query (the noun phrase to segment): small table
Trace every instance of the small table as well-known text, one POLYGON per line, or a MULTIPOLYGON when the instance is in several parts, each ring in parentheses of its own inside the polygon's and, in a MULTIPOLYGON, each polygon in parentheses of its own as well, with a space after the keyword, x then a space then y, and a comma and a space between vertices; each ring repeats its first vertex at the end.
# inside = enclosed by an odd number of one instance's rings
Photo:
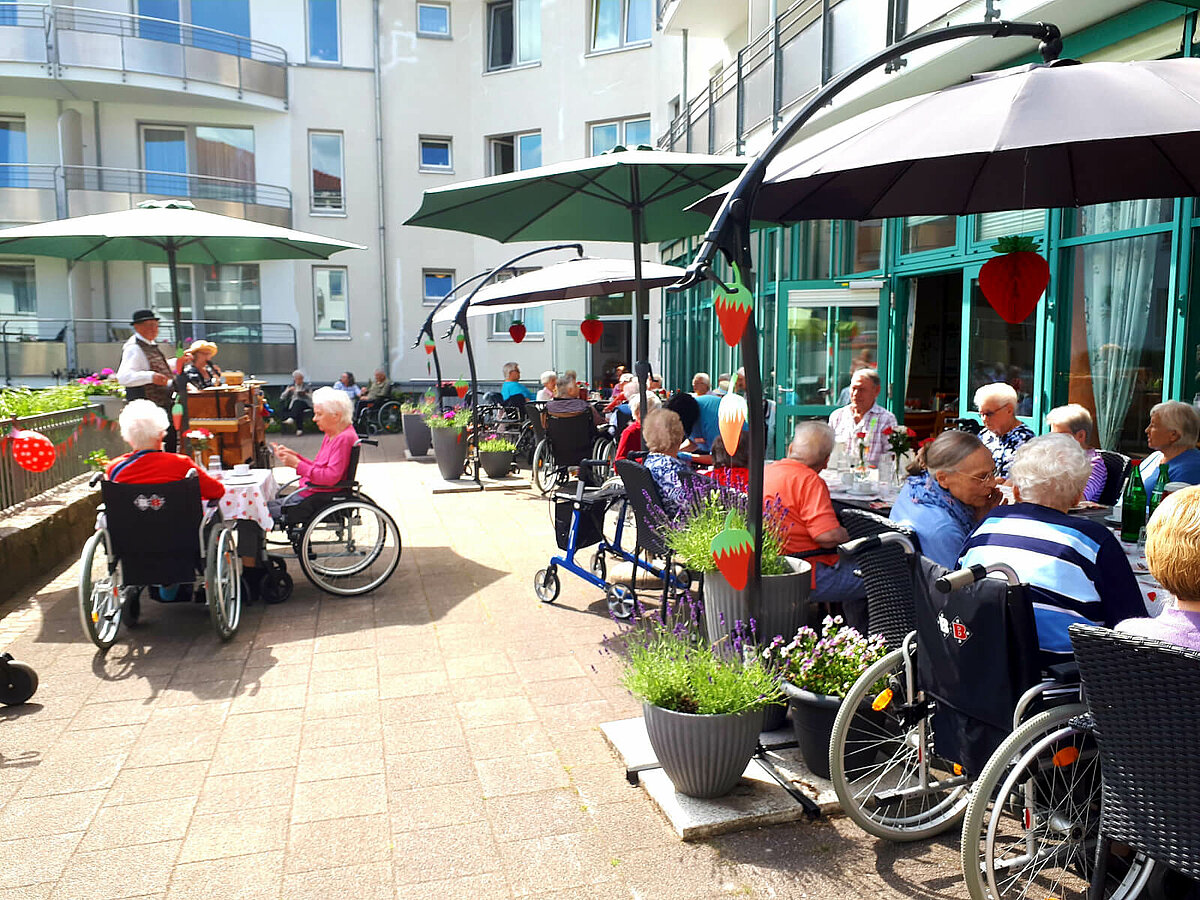
POLYGON ((870 468, 868 472, 868 480, 859 484, 845 485, 838 470, 824 469, 819 473, 829 489, 831 500, 839 504, 871 511, 883 516, 888 516, 898 491, 889 484, 879 481, 879 468, 870 468))
POLYGON ((262 555, 263 535, 273 528, 274 522, 267 505, 268 501, 274 498, 278 488, 271 469, 251 469, 247 474, 240 474, 227 470, 220 472, 221 479, 226 489, 224 496, 218 501, 218 507, 224 520, 237 522, 238 553, 242 557, 244 566, 254 567, 262 555))

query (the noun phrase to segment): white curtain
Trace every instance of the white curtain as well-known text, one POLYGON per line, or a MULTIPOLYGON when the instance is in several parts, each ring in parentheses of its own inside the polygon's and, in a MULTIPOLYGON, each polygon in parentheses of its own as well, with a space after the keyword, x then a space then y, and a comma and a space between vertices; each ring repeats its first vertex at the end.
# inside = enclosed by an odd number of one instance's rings
MULTIPOLYGON (((1132 400, 1136 372, 1144 344, 1150 314, 1158 235, 1149 235, 1082 246, 1086 333, 1096 411, 1097 437, 1102 448, 1114 447, 1132 400)), ((1087 217, 1087 233, 1099 234, 1140 227, 1160 221, 1161 200, 1139 200, 1098 205, 1080 212, 1087 217)))

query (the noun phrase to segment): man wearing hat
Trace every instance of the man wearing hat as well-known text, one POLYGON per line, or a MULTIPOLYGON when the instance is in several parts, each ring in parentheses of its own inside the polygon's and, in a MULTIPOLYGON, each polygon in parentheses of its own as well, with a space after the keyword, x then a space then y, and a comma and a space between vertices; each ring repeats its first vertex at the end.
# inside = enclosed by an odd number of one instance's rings
POLYGON ((169 423, 164 442, 164 449, 168 452, 175 452, 178 444, 178 435, 173 423, 172 410, 174 402, 174 391, 173 382, 175 375, 156 341, 159 331, 159 318, 151 309, 140 309, 134 312, 131 321, 134 333, 123 345, 121 362, 117 374, 118 382, 125 387, 127 399, 148 399, 166 411, 169 423))
POLYGON ((187 382, 190 390, 202 390, 215 385, 222 371, 211 361, 218 351, 217 344, 204 340, 195 340, 188 349, 193 361, 183 367, 183 375, 187 382))

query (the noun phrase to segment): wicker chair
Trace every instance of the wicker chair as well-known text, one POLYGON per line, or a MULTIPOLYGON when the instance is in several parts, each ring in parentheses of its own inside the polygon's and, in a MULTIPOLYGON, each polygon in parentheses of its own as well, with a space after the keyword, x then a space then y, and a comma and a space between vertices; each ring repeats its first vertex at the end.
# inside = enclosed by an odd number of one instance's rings
POLYGON ((1106 480, 1098 501, 1105 505, 1114 505, 1121 495, 1130 464, 1129 458, 1116 451, 1101 450, 1098 451, 1104 462, 1107 472, 1106 480))
POLYGON ((1083 680, 1103 774, 1103 793, 1098 864, 1093 875, 1091 897, 1102 897, 1111 843, 1120 842, 1192 878, 1200 878, 1200 715, 1200 653, 1165 643, 1092 626, 1072 625, 1069 630, 1083 680))
MULTIPOLYGON (((869 629, 872 634, 882 634, 890 648, 899 647, 907 634, 915 629, 913 566, 902 549, 894 545, 885 545, 876 549, 863 552, 855 556, 853 560, 865 583, 869 629)), ((844 506, 837 510, 839 521, 853 539, 876 536, 888 532, 898 532, 905 535, 919 549, 919 544, 914 531, 870 511, 844 506)))

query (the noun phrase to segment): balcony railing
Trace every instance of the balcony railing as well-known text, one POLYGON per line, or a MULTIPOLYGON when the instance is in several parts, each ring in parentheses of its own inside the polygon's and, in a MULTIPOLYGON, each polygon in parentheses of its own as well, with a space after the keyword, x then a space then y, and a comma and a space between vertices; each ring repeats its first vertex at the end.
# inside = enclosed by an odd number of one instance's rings
POLYGON ((74 79, 73 68, 119 72, 123 81, 128 74, 156 75, 180 80, 183 91, 193 82, 233 89, 241 99, 247 92, 288 102, 287 54, 283 48, 234 34, 169 20, 93 9, 25 3, 0 3, 0 61, 42 64, 51 78, 74 79))

